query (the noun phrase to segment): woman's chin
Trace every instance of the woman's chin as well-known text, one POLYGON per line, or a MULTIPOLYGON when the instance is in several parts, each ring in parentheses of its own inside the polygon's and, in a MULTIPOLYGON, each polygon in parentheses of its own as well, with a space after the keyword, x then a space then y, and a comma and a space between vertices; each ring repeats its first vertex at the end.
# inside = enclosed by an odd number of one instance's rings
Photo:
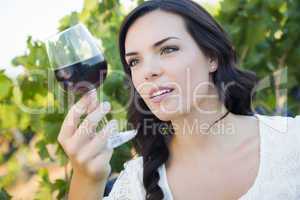
POLYGON ((154 109, 156 110, 152 110, 153 114, 159 119, 163 121, 169 121, 178 117, 181 115, 186 113, 183 109, 179 109, 182 108, 179 106, 175 107, 169 107, 168 109, 162 106, 160 107, 154 109))

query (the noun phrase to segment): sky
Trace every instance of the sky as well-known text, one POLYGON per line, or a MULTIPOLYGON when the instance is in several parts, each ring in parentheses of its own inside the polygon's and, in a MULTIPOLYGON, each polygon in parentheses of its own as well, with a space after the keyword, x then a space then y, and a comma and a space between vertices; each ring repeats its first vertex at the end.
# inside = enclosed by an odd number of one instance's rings
POLYGON ((32 35, 34 39, 44 39, 56 32, 58 25, 59 19, 73 11, 80 11, 82 8, 83 0, 26 0, 1 0, 0 7, 0 23, 1 27, 0 36, 0 45, 1 43, 0 52, 0 67, 1 69, 5 68, 7 75, 14 76, 22 71, 20 68, 11 67, 11 60, 17 55, 22 55, 26 50, 26 40, 29 35, 32 35))
MULTIPOLYGON (((43 40, 57 32, 58 23, 61 18, 69 14, 73 11, 81 11, 83 4, 83 0, 7 0, 1 0, 0 5, 0 23, 1 27, 0 36, 0 69, 5 69, 6 74, 11 77, 14 77, 23 72, 21 67, 12 67, 11 61, 15 56, 24 54, 26 50, 26 38, 31 35, 34 39, 43 40)), ((208 2, 214 4, 219 0, 196 0, 199 2, 208 2)), ((131 0, 121 0, 126 4, 131 0)))

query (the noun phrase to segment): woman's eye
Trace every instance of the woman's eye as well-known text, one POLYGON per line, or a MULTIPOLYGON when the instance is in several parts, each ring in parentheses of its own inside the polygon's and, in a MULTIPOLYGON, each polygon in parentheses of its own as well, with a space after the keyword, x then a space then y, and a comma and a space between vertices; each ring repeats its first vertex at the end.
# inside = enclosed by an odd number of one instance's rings
MULTIPOLYGON (((170 47, 163 47, 161 50, 161 55, 164 54, 168 54, 174 51, 178 51, 180 49, 177 47, 172 47, 168 46, 170 47)), ((129 68, 130 67, 132 67, 136 65, 139 61, 138 59, 132 59, 128 61, 129 68)))
POLYGON ((136 59, 131 59, 133 60, 129 60, 128 65, 131 67, 135 65, 137 63, 134 63, 139 61, 136 59))
POLYGON ((164 53, 168 54, 174 51, 177 51, 179 49, 176 47, 165 47, 161 49, 161 54, 166 54, 164 53))

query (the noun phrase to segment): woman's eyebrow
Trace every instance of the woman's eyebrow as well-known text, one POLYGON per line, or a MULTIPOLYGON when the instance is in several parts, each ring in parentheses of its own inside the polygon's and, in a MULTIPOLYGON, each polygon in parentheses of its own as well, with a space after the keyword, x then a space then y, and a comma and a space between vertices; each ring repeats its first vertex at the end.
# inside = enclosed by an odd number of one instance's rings
MULTIPOLYGON (((157 42, 152 45, 153 47, 154 48, 155 48, 161 45, 165 42, 171 39, 180 39, 176 37, 168 37, 166 38, 165 38, 157 42)), ((139 54, 136 52, 129 52, 131 53, 126 53, 125 56, 130 56, 139 54)))

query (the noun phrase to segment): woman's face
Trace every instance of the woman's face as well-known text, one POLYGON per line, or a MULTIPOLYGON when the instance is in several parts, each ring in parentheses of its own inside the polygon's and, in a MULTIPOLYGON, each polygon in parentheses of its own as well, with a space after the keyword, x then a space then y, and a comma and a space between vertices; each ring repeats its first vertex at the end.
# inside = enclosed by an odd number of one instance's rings
MULTIPOLYGON (((171 120, 184 114, 187 114, 195 109, 201 109, 200 105, 205 95, 209 94, 210 86, 209 72, 215 71, 216 67, 214 62, 207 58, 187 31, 184 25, 183 19, 178 15, 158 10, 156 10, 145 15, 137 19, 131 26, 128 31, 125 42, 125 58, 130 67, 134 86, 147 105, 158 118, 164 121, 171 120), (174 89, 171 92, 155 98, 150 97, 160 94, 154 92, 160 87, 165 87, 174 89), (215 67, 214 69, 209 67, 215 67)), ((168 90, 163 90, 160 92, 168 92, 168 90)))

